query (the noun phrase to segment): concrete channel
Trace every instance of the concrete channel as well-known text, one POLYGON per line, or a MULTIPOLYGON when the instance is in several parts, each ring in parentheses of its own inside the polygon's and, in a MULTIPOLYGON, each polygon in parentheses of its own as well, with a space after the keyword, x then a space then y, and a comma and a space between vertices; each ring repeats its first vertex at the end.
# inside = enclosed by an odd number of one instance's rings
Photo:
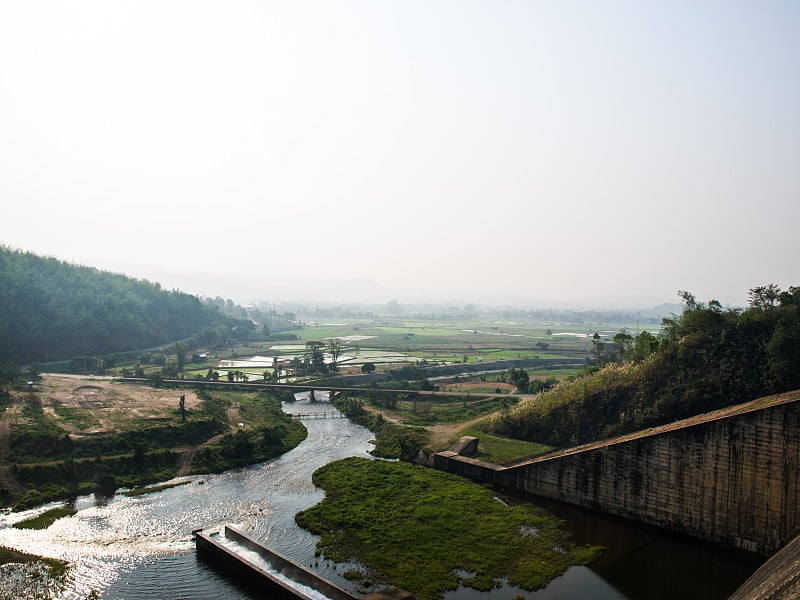
POLYGON ((200 530, 195 532, 195 541, 198 554, 208 562, 223 569, 225 573, 240 578, 259 588, 263 588, 270 598, 277 598, 281 600, 355 600, 359 597, 353 595, 288 558, 268 548, 258 541, 242 532, 232 525, 226 525, 220 530, 200 530))

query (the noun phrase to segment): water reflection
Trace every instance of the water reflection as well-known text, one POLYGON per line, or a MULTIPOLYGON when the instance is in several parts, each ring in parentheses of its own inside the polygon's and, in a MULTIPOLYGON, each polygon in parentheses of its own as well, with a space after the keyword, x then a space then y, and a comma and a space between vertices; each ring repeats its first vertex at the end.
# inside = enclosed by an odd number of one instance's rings
POLYGON ((532 592, 526 591, 516 587, 507 585, 487 592, 480 592, 469 588, 461 587, 445 594, 445 600, 509 600, 518 596, 533 600, 625 600, 629 598, 623 594, 589 568, 582 566, 575 566, 568 569, 565 574, 551 581, 545 588, 532 592))
MULTIPOLYGON (((300 446, 273 461, 216 475, 180 478, 189 484, 138 497, 115 496, 111 498, 96 495, 78 498, 75 502, 76 515, 59 520, 45 531, 15 529, 10 526, 47 508, 0 516, 0 544, 36 554, 61 558, 76 564, 70 586, 62 597, 68 600, 83 599, 93 589, 101 590, 101 598, 153 599, 151 584, 162 592, 161 597, 180 598, 182 593, 180 581, 206 577, 205 569, 198 570, 191 533, 195 529, 233 523, 298 561, 306 563, 314 559, 316 537, 294 525, 294 514, 320 501, 324 494, 311 483, 312 472, 328 462, 349 456, 369 456, 373 433, 345 419, 317 419, 305 422, 310 434, 300 446)), ((283 404, 286 412, 323 412, 332 410, 329 403, 312 403, 307 401, 283 404)), ((213 578, 211 597, 231 597, 232 592, 213 578)), ((197 587, 193 587, 191 598, 197 597, 197 587)))
MULTIPOLYGON (((687 536, 674 534, 658 529, 643 526, 578 507, 537 498, 535 503, 564 520, 566 529, 572 534, 574 543, 604 546, 604 552, 586 568, 596 577, 606 583, 602 598, 615 598, 635 600, 670 600, 676 598, 687 600, 727 599, 764 561, 764 557, 748 552, 734 550, 687 536)), ((519 494, 505 494, 511 502, 529 502, 532 498, 519 494)), ((592 594, 580 598, 595 598, 592 594)))

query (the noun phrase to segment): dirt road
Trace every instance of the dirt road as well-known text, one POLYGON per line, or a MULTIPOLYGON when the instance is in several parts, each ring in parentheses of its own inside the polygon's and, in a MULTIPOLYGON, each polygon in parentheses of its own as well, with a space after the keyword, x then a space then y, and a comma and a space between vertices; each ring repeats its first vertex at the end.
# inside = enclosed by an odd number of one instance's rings
MULTIPOLYGON (((124 429, 133 421, 168 421, 173 419, 181 397, 185 396, 185 407, 190 410, 198 408, 201 400, 192 389, 158 389, 142 385, 132 385, 115 382, 108 378, 68 375, 46 375, 34 386, 33 394, 41 401, 42 410, 73 438, 92 437, 124 429)), ((14 479, 13 464, 8 461, 9 451, 9 435, 11 424, 24 421, 22 410, 31 393, 26 390, 12 392, 12 405, 0 414, 0 483, 14 498, 26 490, 14 479)), ((196 446, 176 449, 182 456, 178 476, 187 472, 192 459, 199 449, 218 442, 222 433, 196 446)), ((242 418, 236 405, 227 410, 230 430, 235 430, 242 418)))

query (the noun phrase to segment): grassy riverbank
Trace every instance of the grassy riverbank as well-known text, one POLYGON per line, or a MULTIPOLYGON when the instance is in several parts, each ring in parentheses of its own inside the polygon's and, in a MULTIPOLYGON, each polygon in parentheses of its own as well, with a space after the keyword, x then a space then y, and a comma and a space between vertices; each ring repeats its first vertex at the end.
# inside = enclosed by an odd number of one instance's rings
POLYGON ((323 502, 296 515, 297 524, 321 536, 318 548, 326 558, 339 562, 357 562, 364 566, 363 580, 391 583, 412 592, 424 600, 440 600, 445 591, 462 585, 481 590, 491 589, 500 579, 528 590, 538 589, 573 565, 587 563, 598 554, 599 548, 574 546, 556 518, 541 509, 528 505, 507 506, 496 499, 491 490, 462 478, 411 464, 351 458, 326 465, 314 473, 314 483, 327 491, 323 502))
POLYGON ((76 514, 77 510, 70 508, 53 508, 35 517, 15 523, 13 527, 20 529, 46 529, 58 519, 76 514))
POLYGON ((21 563, 23 564, 39 562, 45 565, 48 570, 51 577, 58 578, 63 576, 69 568, 69 563, 62 560, 50 558, 45 558, 21 552, 0 546, 0 565, 11 563, 21 563))
POLYGON ((5 470, 0 481, 0 503, 24 510, 47 502, 98 492, 109 496, 120 488, 135 488, 166 481, 178 476, 222 471, 264 461, 287 452, 305 439, 307 432, 303 424, 282 412, 280 397, 267 392, 229 390, 159 389, 141 385, 128 385, 100 379, 84 379, 48 376, 32 390, 12 392, 12 406, 1 415, 4 427, 0 429, 0 443, 9 447, 8 458, 14 468, 5 470))

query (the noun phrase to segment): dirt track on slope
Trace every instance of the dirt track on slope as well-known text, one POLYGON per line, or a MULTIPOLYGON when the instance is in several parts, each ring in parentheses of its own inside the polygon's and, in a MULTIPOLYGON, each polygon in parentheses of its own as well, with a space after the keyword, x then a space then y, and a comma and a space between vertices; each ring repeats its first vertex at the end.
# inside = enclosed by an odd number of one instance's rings
MULTIPOLYGON (((439 450, 448 448, 457 441, 457 434, 463 430, 469 428, 482 421, 491 417, 492 415, 482 415, 468 421, 463 421, 431 424, 423 427, 430 435, 428 446, 439 450)), ((403 420, 391 410, 387 409, 378 409, 365 404, 364 409, 370 412, 381 415, 385 421, 395 423, 403 423, 403 420)))
MULTIPOLYGON (((25 490, 13 476, 13 464, 8 461, 10 428, 12 424, 26 422, 22 409, 32 396, 41 402, 42 410, 73 438, 89 437, 112 433, 129 428, 131 422, 165 422, 173 420, 178 409, 181 396, 185 396, 185 407, 189 410, 198 409, 201 400, 192 389, 158 389, 147 386, 118 383, 110 379, 57 375, 47 375, 34 386, 33 394, 27 390, 12 392, 12 405, 0 414, 0 483, 14 496, 18 496, 25 490)), ((178 475, 185 474, 192 459, 198 450, 219 440, 223 435, 217 435, 197 446, 174 449, 182 455, 178 475)), ((241 419, 237 405, 228 409, 228 419, 232 430, 241 419)))

